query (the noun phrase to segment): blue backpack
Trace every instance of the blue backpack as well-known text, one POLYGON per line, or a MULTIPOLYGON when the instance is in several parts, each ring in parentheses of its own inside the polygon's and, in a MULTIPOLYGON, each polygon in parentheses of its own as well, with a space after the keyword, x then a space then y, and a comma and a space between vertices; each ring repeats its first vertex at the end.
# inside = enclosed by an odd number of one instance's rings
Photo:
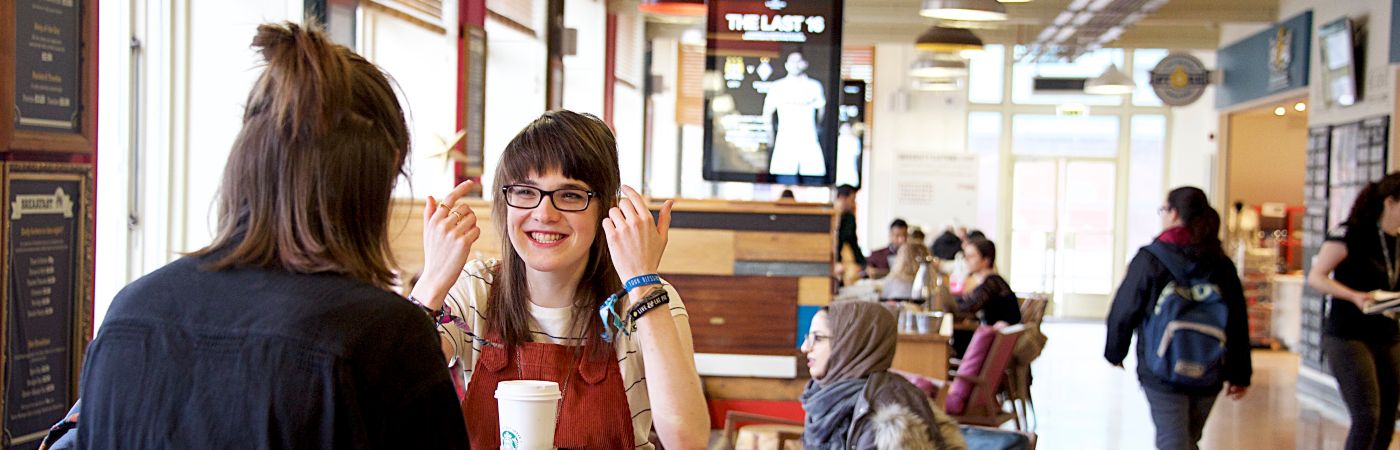
POLYGON ((1152 374, 1163 380, 1177 385, 1193 387, 1208 387, 1220 384, 1226 349, 1226 329, 1228 309, 1217 286, 1209 281, 1209 273, 1191 274, 1193 264, 1180 255, 1155 243, 1143 248, 1158 259, 1172 274, 1174 280, 1168 283, 1159 296, 1155 308, 1146 316, 1140 336, 1145 345, 1144 364, 1152 374))

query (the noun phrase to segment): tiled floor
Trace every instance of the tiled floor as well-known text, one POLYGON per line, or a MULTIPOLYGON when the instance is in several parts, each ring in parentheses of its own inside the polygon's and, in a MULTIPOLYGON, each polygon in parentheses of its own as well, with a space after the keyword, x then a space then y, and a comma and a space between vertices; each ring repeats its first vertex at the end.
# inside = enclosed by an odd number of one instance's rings
MULTIPOLYGON (((1038 411, 1039 450, 1152 450, 1154 433, 1145 399, 1137 382, 1131 357, 1123 371, 1103 361, 1104 328, 1101 323, 1046 323, 1044 330, 1049 339, 1046 349, 1034 365, 1033 393, 1038 411)), ((1255 373, 1248 397, 1237 402, 1222 397, 1216 404, 1205 432, 1202 450, 1324 450, 1340 449, 1345 438, 1347 419, 1303 404, 1295 393, 1298 358, 1289 352, 1255 351, 1254 356, 1255 373)), ((1400 449, 1400 442, 1393 442, 1391 449, 1400 449)))

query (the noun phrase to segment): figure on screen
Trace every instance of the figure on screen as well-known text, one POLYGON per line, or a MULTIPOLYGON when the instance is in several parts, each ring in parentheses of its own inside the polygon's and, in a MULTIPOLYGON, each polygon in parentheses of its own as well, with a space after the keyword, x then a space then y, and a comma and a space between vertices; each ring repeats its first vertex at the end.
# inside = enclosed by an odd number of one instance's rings
POLYGON ((823 116, 826 103, 824 89, 821 83, 807 75, 808 63, 800 52, 791 52, 785 59, 786 76, 773 82, 764 100, 763 117, 768 124, 772 152, 769 165, 769 174, 781 175, 825 176, 827 168, 825 158, 817 134, 818 119, 823 116), (776 112, 777 118, 775 127, 773 117, 776 112))

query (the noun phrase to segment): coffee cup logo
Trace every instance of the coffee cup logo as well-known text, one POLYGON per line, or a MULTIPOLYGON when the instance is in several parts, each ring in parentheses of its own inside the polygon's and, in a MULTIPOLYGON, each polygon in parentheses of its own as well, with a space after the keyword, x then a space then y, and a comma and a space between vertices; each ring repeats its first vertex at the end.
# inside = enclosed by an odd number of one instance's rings
POLYGON ((501 437, 502 449, 519 450, 519 445, 520 437, 516 431, 507 429, 501 433, 501 437))

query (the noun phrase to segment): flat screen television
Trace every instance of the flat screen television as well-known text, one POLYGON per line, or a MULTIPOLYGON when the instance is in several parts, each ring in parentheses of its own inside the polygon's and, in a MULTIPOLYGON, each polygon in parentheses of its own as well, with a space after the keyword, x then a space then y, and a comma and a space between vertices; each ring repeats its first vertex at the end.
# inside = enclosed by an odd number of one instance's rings
POLYGON ((1321 72, 1325 98, 1329 103, 1341 106, 1349 106, 1355 104, 1361 97, 1356 74, 1363 73, 1355 44, 1356 40, 1351 20, 1345 17, 1319 27, 1318 41, 1321 48, 1321 57, 1323 65, 1321 72))
POLYGON ((832 186, 837 179, 838 132, 842 93, 840 71, 842 0, 711 0, 707 2, 708 16, 705 97, 703 178, 707 180, 818 186, 832 186))

